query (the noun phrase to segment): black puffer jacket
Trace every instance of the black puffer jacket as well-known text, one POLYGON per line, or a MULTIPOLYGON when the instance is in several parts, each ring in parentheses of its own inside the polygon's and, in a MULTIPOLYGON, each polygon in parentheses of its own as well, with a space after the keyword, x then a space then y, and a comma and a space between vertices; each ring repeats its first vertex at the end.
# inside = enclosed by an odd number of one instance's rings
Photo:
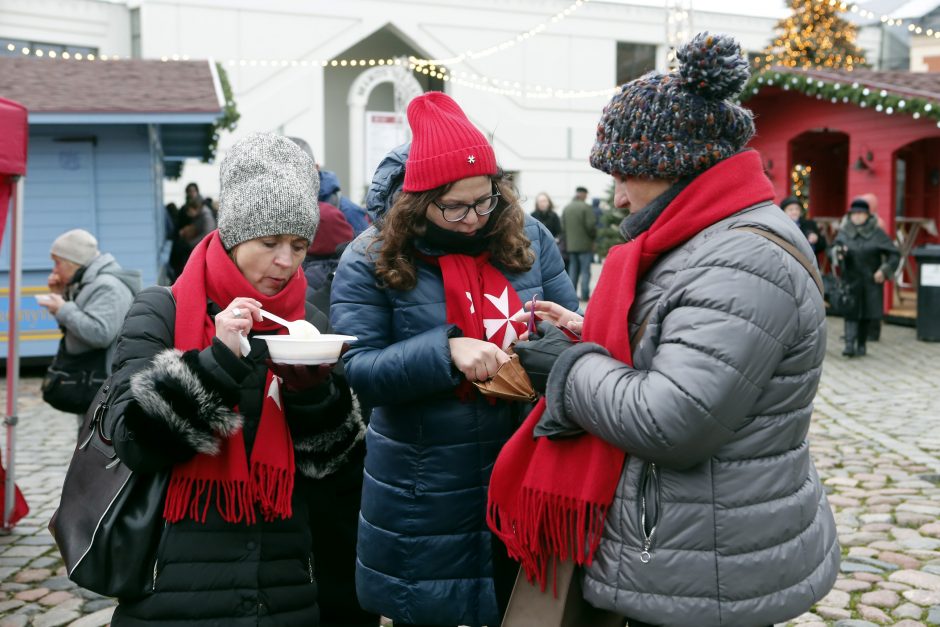
POLYGON ((887 280, 891 279, 900 261, 900 252, 886 232, 877 226, 877 219, 871 215, 866 222, 859 226, 846 219, 834 241, 833 251, 838 263, 844 267, 843 280, 851 286, 857 305, 855 311, 845 312, 845 318, 851 320, 868 319, 881 320, 884 306, 884 285, 875 282, 874 277, 876 271, 881 270, 887 280))
MULTIPOLYGON (((205 524, 187 520, 165 526, 153 560, 153 577, 139 598, 122 599, 113 617, 113 625, 234 625, 305 626, 319 624, 311 520, 318 479, 333 473, 359 446, 365 430, 357 406, 350 392, 340 365, 328 381, 316 388, 297 393, 283 392, 286 417, 292 434, 297 470, 290 519, 265 523, 260 515, 255 524, 227 524, 211 506, 205 524)), ((264 342, 250 337, 252 348, 249 358, 238 358, 217 340, 205 350, 182 353, 173 350, 175 303, 167 288, 150 288, 139 295, 130 310, 116 350, 111 410, 115 426, 115 445, 121 459, 136 472, 162 471, 210 448, 216 436, 210 426, 242 421, 249 456, 260 415, 268 353, 264 342), (149 386, 166 402, 160 407, 138 402, 131 388, 131 376, 137 374, 133 386, 149 386)), ((306 318, 324 332, 329 325, 325 317, 308 305, 306 318)), ((210 316, 218 312, 218 306, 208 303, 210 316)))

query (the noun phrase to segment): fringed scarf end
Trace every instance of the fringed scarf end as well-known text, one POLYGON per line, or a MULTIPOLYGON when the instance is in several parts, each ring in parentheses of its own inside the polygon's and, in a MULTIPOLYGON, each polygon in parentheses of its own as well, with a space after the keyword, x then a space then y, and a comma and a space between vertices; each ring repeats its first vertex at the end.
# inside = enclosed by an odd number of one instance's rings
MULTIPOLYGON (((492 501, 487 510, 487 524, 506 546, 509 556, 519 562, 529 582, 538 581, 542 591, 546 590, 550 565, 554 576, 558 562, 572 560, 579 566, 590 565, 600 542, 603 528, 609 506, 523 487, 520 503, 512 514, 507 514, 507 509, 492 501)), ((553 584, 553 595, 558 596, 558 589, 553 584)))

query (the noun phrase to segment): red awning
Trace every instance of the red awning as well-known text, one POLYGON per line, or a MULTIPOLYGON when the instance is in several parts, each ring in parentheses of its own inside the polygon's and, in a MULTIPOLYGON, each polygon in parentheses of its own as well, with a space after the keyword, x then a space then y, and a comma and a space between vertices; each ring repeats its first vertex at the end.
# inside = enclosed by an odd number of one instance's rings
POLYGON ((12 175, 25 175, 26 169, 28 134, 27 109, 16 102, 0 98, 0 242, 2 242, 9 208, 9 202, 13 189, 12 175))
POLYGON ((27 112, 26 108, 16 102, 0 98, 0 175, 24 175, 26 171, 28 132, 27 112))

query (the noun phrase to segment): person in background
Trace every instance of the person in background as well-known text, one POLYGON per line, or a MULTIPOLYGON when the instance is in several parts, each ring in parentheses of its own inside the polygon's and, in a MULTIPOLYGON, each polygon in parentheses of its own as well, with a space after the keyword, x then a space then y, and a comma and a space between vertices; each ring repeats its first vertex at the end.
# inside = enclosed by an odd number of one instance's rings
POLYGON ((632 213, 620 224, 625 243, 610 249, 591 304, 583 318, 552 303, 538 302, 541 336, 517 344, 516 353, 535 386, 544 385, 545 399, 505 447, 492 470, 490 518, 531 576, 544 577, 533 568, 555 554, 540 530, 567 530, 571 520, 588 520, 568 552, 585 563, 582 591, 588 604, 626 617, 629 627, 722 625, 748 627, 785 623, 807 611, 833 588, 839 571, 840 549, 833 513, 813 462, 807 437, 826 348, 826 314, 809 243, 773 201, 775 188, 765 175, 759 153, 745 148, 754 133, 753 113, 736 103, 749 75, 747 59, 731 36, 703 33, 677 49, 678 69, 663 75, 653 71, 621 87, 601 113, 590 165, 612 176, 618 206, 628 196, 632 213), (571 343, 551 322, 581 332, 582 343, 571 343), (761 234, 779 237, 786 247, 761 234))
POLYGON ((568 273, 576 291, 580 281, 580 300, 585 301, 589 300, 590 295, 591 265, 593 261, 594 242, 597 232, 597 220, 593 208, 586 201, 589 191, 583 187, 578 187, 574 198, 565 208, 562 214, 562 221, 566 251, 569 257, 568 273))
POLYGON ((174 273, 174 279, 180 275, 191 253, 199 242, 216 228, 216 221, 212 212, 201 197, 196 196, 188 200, 187 204, 179 213, 177 221, 177 236, 170 254, 170 263, 174 273))
MULTIPOLYGON (((380 617, 362 609, 356 596, 355 577, 358 520, 362 488, 365 445, 363 441, 355 447, 347 458, 331 474, 313 482, 315 498, 312 505, 314 538, 315 575, 319 583, 321 627, 378 627, 380 617)), ((306 301, 319 312, 329 316, 331 285, 340 255, 353 237, 353 230, 340 210, 328 202, 320 200, 316 203, 319 207, 320 219, 317 231, 307 250, 302 267, 307 282, 306 301)), ((300 137, 287 137, 295 144, 316 164, 312 148, 300 137)), ((362 405, 356 398, 364 423, 368 423, 371 408, 362 405)), ((322 184, 319 169, 314 174, 322 184)))
POLYGON ((152 566, 152 578, 138 596, 120 599, 111 625, 188 625, 271 625, 293 627, 325 625, 317 600, 327 600, 334 573, 320 571, 318 545, 337 542, 335 531, 322 532, 320 514, 335 504, 316 491, 316 483, 336 472, 361 444, 365 429, 340 364, 288 365, 271 361, 266 342, 256 336, 286 333, 284 328, 261 317, 261 309, 291 320, 304 319, 324 333, 330 332, 327 318, 304 301, 306 285, 300 265, 318 227, 317 179, 313 163, 297 146, 280 136, 259 132, 237 141, 221 163, 220 227, 200 242, 172 290, 160 287, 144 290, 134 302, 119 340, 106 422, 115 425, 114 445, 121 460, 136 473, 169 472, 163 527, 152 566), (246 338, 251 351, 242 352, 246 338))
POLYGON ((374 408, 368 429, 357 569, 357 593, 363 606, 392 619, 397 627, 412 625, 499 625, 517 570, 485 525, 485 501, 490 469, 498 452, 517 425, 526 404, 482 397, 471 382, 489 379, 509 357, 505 352, 523 328, 508 319, 531 297, 559 299, 575 310, 579 305, 551 234, 523 211, 509 180, 500 173, 492 146, 453 100, 441 92, 430 92, 411 100, 407 113, 413 136, 405 165, 402 191, 386 214, 385 208, 397 192, 403 146, 379 165, 368 196, 370 209, 376 208, 375 224, 345 249, 333 283, 331 317, 337 332, 359 337, 344 359, 349 380, 364 404, 374 408))
POLYGON ((369 227, 370 221, 364 209, 342 194, 338 177, 334 172, 326 170, 320 170, 321 185, 319 199, 338 207, 352 227, 356 237, 369 227))
POLYGON ((560 217, 554 210, 554 203, 546 192, 541 192, 536 196, 534 209, 531 215, 548 229, 560 251, 567 270, 568 256, 564 246, 562 227, 560 217))
POLYGON ((557 243, 561 237, 562 229, 561 220, 558 214, 554 210, 554 204, 547 193, 541 192, 536 196, 534 209, 531 214, 533 218, 542 223, 549 231, 557 243))
POLYGON ((842 354, 847 357, 864 356, 867 352, 867 341, 869 337, 869 326, 880 321, 883 315, 884 299, 884 284, 895 272, 900 261, 900 252, 891 239, 878 225, 876 218, 871 214, 870 206, 865 198, 856 198, 851 203, 847 218, 833 242, 833 253, 838 263, 843 267, 842 280, 850 286, 856 305, 855 310, 844 314, 844 333, 845 347, 842 354))
MULTIPOLYGON (((83 413, 94 397, 98 386, 111 371, 111 362, 121 326, 135 296, 141 290, 141 277, 138 271, 123 269, 111 254, 99 252, 96 238, 89 231, 74 229, 61 234, 53 243, 50 252, 54 265, 47 282, 50 294, 40 302, 55 318, 63 334, 60 344, 60 354, 83 357, 75 363, 88 371, 98 373, 94 377, 97 384, 88 385, 81 395, 89 401, 77 413, 83 413)), ((57 356, 52 368, 68 368, 61 360, 73 361, 57 356)), ((79 415, 79 427, 83 418, 79 415)))
POLYGON ((813 250, 814 254, 821 254, 827 249, 827 241, 815 221, 806 217, 806 211, 801 200, 793 195, 784 199, 781 203, 781 208, 784 212, 797 226, 806 237, 813 250))
MULTIPOLYGON (((313 303, 320 311, 329 312, 330 285, 340 257, 346 245, 355 237, 354 230, 342 212, 334 205, 322 199, 322 192, 318 204, 320 211, 320 224, 316 235, 309 247, 302 266, 307 280, 307 301, 313 303)), ((287 137, 304 151, 312 161, 316 162, 312 149, 306 141, 298 137, 287 137)), ((318 168, 318 176, 322 186, 323 179, 318 168)))

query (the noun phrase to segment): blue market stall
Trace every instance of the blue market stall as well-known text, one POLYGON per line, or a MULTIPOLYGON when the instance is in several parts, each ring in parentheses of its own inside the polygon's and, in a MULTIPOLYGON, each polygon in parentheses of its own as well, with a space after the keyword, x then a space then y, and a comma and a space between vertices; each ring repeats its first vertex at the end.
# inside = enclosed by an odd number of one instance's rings
MULTIPOLYGON (((30 159, 25 179, 22 261, 22 293, 19 321, 20 354, 25 358, 54 356, 60 334, 54 319, 37 302, 34 296, 47 292, 46 281, 52 265, 48 250, 54 238, 73 227, 86 229, 98 238, 100 251, 112 253, 123 267, 141 270, 145 286, 157 282, 165 240, 162 183, 166 172, 177 171, 183 158, 206 157, 225 103, 214 63, 207 61, 166 62, 147 60, 84 61, 28 58, 0 58, 0 96, 18 101, 28 109, 30 159)), ((0 251, 0 286, 9 283, 9 244, 5 240, 0 251)), ((6 351, 8 320, 4 313, 0 323, 0 350, 6 351)), ((0 312, 8 309, 9 291, 0 287, 0 312)))

